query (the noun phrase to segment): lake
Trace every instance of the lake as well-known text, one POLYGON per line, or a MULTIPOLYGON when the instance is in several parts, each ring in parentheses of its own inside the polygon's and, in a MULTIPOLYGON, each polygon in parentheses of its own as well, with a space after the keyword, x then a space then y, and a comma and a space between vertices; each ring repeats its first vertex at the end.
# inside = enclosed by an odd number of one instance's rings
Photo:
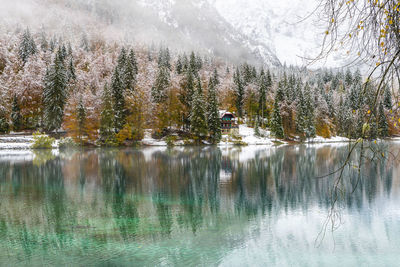
MULTIPOLYGON (((336 231, 326 230, 323 239, 320 234, 331 208, 331 193, 336 177, 316 178, 336 169, 347 156, 348 148, 346 144, 328 145, 301 145, 274 147, 208 147, 186 148, 100 149, 77 151, 9 151, 0 154, 0 265, 13 266, 69 265, 74 266, 269 266, 392 266, 400 264, 400 173, 398 164, 388 159, 381 159, 363 164, 361 181, 358 180, 356 167, 346 168, 344 180, 340 183, 342 194, 337 206, 336 231)), ((400 144, 386 143, 381 145, 386 153, 399 151, 400 144)))

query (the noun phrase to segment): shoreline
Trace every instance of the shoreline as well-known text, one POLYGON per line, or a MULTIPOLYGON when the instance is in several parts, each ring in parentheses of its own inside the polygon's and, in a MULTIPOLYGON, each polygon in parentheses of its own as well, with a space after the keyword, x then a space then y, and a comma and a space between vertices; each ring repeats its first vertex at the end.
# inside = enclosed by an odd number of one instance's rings
MULTIPOLYGON (((146 139, 142 141, 136 146, 126 146, 114 147, 119 149, 130 148, 165 147, 192 147, 198 146, 200 147, 215 146, 224 148, 225 147, 235 147, 256 146, 275 147, 287 145, 302 145, 325 144, 348 143, 353 141, 346 138, 337 138, 325 139, 321 137, 316 137, 305 142, 289 141, 271 138, 260 138, 249 143, 245 141, 242 143, 237 143, 230 141, 222 141, 217 144, 207 144, 205 143, 200 145, 190 144, 185 144, 178 140, 174 145, 168 146, 165 140, 146 139)), ((0 151, 11 150, 38 150, 31 148, 33 139, 32 135, 13 136, 9 135, 5 136, 0 136, 0 151)), ((96 146, 82 146, 82 148, 106 148, 108 147, 96 146)), ((53 145, 52 149, 59 149, 58 144, 58 140, 53 145)))
MULTIPOLYGON (((153 139, 147 132, 145 136, 136 146, 118 146, 114 148, 121 148, 119 149, 130 148, 165 147, 191 147, 198 146, 202 147, 211 146, 215 146, 223 148, 228 147, 260 146, 269 147, 275 147, 287 145, 301 145, 332 144, 345 144, 354 142, 357 140, 352 140, 345 137, 336 136, 330 138, 326 138, 319 136, 303 141, 292 140, 292 141, 278 139, 267 137, 271 134, 267 131, 264 132, 263 137, 255 136, 253 129, 241 125, 239 134, 237 139, 232 138, 232 136, 224 135, 222 136, 222 140, 217 144, 211 144, 207 143, 199 144, 187 144, 182 140, 178 140, 172 145, 168 145, 166 138, 160 139, 153 139)), ((4 135, 0 135, 0 151, 11 150, 36 150, 31 148, 33 140, 33 135, 26 132, 24 133, 15 133, 4 135)), ((400 141, 400 137, 395 136, 384 139, 386 141, 400 141)), ((53 144, 52 149, 59 149, 59 139, 57 139, 53 144)), ((108 148, 105 146, 82 146, 82 148, 108 148)))

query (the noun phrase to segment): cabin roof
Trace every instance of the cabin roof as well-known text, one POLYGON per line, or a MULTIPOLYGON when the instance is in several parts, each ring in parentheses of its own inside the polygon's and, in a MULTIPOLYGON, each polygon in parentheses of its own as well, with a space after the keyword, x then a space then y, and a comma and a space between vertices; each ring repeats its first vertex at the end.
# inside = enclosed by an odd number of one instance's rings
POLYGON ((230 115, 235 118, 237 117, 232 113, 225 110, 219 110, 219 114, 220 118, 222 118, 227 115, 230 115))

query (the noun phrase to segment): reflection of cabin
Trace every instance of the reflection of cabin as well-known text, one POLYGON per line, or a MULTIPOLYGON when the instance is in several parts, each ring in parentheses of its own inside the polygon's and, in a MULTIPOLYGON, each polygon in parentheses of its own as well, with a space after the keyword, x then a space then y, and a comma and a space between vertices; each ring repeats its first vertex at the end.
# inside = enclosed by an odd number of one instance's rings
POLYGON ((236 122, 236 118, 234 114, 230 112, 224 111, 226 110, 220 110, 219 113, 221 121, 221 128, 222 134, 229 134, 234 133, 238 134, 238 130, 239 128, 236 122))

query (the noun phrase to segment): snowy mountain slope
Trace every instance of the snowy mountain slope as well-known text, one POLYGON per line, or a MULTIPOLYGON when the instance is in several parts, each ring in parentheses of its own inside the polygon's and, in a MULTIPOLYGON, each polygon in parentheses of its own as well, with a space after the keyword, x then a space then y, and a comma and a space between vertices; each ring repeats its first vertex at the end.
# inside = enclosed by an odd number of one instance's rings
MULTIPOLYGON (((314 58, 320 51, 322 42, 324 35, 324 25, 318 20, 317 13, 313 13, 319 2, 315 0, 305 1, 281 0, 277 1, 273 0, 208 0, 218 11, 223 18, 248 39, 261 44, 261 48, 267 47, 277 56, 282 63, 293 65, 303 65, 309 63, 303 58, 314 58)), ((318 62, 315 67, 324 65, 333 66, 338 66, 343 65, 343 56, 338 53, 329 58, 325 61, 318 62)))
POLYGON ((173 49, 188 51, 193 49, 203 52, 210 53, 236 63, 247 62, 255 64, 263 64, 273 66, 281 65, 272 48, 256 39, 250 38, 238 30, 221 15, 212 3, 207 0, 101 0, 95 1, 89 0, 16 0, 11 4, 6 4, 0 12, 1 19, 9 24, 15 21, 20 26, 28 24, 37 29, 43 26, 47 29, 54 28, 56 32, 62 32, 64 36, 73 33, 80 37, 83 30, 90 36, 101 36, 119 41, 130 42, 134 41, 147 44, 164 44, 173 49), (6 14, 13 14, 12 18, 6 14))

